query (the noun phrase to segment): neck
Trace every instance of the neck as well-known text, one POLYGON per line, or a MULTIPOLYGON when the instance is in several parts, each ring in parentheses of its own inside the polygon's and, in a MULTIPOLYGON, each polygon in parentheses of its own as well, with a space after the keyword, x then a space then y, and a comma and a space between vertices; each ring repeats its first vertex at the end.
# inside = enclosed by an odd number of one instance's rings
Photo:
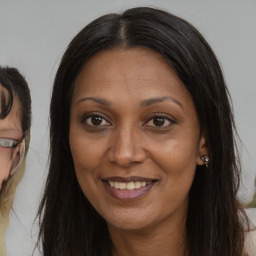
POLYGON ((155 255, 168 256, 173 255, 177 256, 181 256, 188 255, 185 253, 186 245, 186 229, 185 227, 186 223, 186 219, 184 219, 179 223, 173 223, 173 225, 166 225, 166 222, 156 227, 151 226, 140 230, 124 230, 109 226, 109 230, 112 242, 113 242, 113 256, 131 256, 129 255, 138 256, 151 256, 155 255))

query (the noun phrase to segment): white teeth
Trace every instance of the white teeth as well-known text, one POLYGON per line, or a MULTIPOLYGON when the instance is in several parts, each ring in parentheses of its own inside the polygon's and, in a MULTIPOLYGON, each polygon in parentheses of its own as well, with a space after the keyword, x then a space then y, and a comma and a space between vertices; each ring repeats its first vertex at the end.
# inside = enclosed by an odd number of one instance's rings
POLYGON ((129 190, 133 190, 135 187, 134 182, 130 182, 128 183, 127 184, 127 189, 129 190))
POLYGON ((122 190, 127 189, 127 184, 122 182, 119 182, 119 187, 118 188, 122 190))
POLYGON ((115 181, 114 186, 116 189, 119 189, 119 182, 115 181))
POLYGON ((117 188, 115 189, 126 190, 131 190, 138 189, 142 187, 146 187, 145 186, 150 184, 153 182, 144 181, 128 182, 129 183, 114 181, 108 181, 108 184, 112 187, 117 188))
POLYGON ((144 182, 141 182, 141 186, 144 187, 146 186, 146 181, 142 181, 144 182))
POLYGON ((136 188, 140 188, 141 186, 141 182, 137 181, 134 183, 135 187, 136 188))

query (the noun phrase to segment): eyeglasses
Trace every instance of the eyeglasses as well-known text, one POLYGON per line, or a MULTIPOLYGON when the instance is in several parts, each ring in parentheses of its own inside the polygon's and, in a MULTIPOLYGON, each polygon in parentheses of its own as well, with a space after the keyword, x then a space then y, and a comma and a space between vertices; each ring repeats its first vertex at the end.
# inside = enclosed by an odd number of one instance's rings
POLYGON ((14 148, 19 145, 22 141, 23 140, 19 141, 14 139, 6 138, 0 138, 0 146, 6 148, 14 148))
POLYGON ((9 176, 13 175, 18 168, 22 162, 24 157, 25 151, 25 139, 19 140, 12 139, 8 138, 0 138, 0 188, 3 181, 4 180, 6 180, 9 176))

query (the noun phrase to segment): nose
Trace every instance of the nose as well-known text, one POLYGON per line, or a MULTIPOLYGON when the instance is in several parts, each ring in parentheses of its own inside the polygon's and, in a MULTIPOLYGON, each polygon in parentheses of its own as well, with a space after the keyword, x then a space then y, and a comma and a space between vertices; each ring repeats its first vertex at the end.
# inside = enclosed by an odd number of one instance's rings
POLYGON ((111 139, 112 140, 111 145, 111 147, 109 151, 109 158, 110 162, 117 164, 120 166, 124 167, 128 167, 133 165, 142 163, 146 160, 147 156, 147 152, 146 151, 144 147, 143 149, 143 139, 142 137, 136 129, 127 128, 123 128, 118 131, 116 131, 114 135, 111 139))

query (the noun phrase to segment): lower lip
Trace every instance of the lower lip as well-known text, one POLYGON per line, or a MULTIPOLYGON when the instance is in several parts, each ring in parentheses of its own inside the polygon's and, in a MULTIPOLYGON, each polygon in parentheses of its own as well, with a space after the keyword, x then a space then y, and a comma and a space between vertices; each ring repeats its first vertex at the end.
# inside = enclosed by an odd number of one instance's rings
POLYGON ((112 187, 107 183, 103 181, 103 183, 106 189, 109 194, 117 199, 125 201, 135 200, 140 198, 147 194, 155 184, 155 182, 153 182, 147 186, 136 189, 130 190, 122 190, 112 187))

